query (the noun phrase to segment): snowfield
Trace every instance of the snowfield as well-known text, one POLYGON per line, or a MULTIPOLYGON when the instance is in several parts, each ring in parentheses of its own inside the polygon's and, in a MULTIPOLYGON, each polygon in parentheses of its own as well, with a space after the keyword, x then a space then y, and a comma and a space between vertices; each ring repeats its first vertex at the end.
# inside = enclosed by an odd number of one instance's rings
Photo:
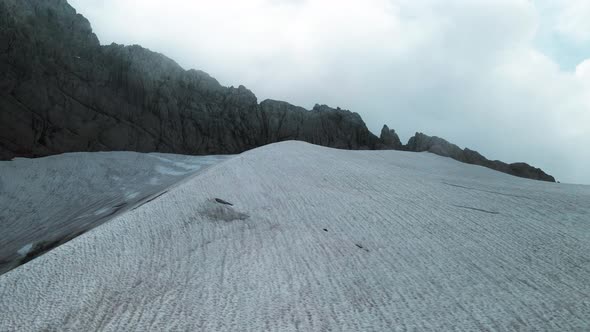
POLYGON ((0 161, 0 248, 0 274, 5 272, 37 256, 37 252, 41 253, 73 238, 162 192, 172 185, 204 168, 227 158, 227 156, 187 156, 155 153, 145 154, 129 152, 102 152, 98 153, 71 153, 36 159, 18 158, 12 161, 0 161))
POLYGON ((558 184, 523 179, 427 153, 391 151, 348 151, 325 148, 299 142, 283 142, 252 150, 212 166, 155 199, 125 213, 30 262, 0 276, 0 331, 90 330, 121 331, 426 331, 464 330, 469 331, 581 331, 590 330, 590 187, 558 184))

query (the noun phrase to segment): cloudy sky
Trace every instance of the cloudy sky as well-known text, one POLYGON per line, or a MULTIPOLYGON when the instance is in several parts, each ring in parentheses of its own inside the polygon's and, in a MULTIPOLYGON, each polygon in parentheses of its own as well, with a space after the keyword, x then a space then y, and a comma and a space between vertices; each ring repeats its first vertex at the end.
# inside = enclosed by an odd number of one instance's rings
POLYGON ((278 99, 309 108, 318 103, 345 108, 360 113, 370 129, 378 135, 383 123, 395 128, 404 142, 417 131, 442 137, 461 146, 477 150, 489 158, 511 162, 524 161, 542 168, 562 182, 590 184, 590 0, 215 0, 68 0, 75 8, 89 19, 102 43, 138 44, 167 55, 184 67, 204 70, 227 86, 244 84, 255 93, 259 100, 278 99))

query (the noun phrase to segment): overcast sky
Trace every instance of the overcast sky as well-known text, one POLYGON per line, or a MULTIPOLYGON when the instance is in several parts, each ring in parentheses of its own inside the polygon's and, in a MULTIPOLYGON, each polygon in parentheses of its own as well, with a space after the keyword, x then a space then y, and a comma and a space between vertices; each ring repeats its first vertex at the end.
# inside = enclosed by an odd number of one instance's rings
POLYGON ((187 69, 194 68, 206 71, 226 86, 243 84, 252 90, 260 101, 268 98, 282 100, 308 108, 318 103, 341 107, 360 113, 370 129, 378 135, 384 123, 395 129, 404 142, 417 131, 442 137, 460 146, 477 150, 489 158, 509 162, 524 161, 541 168, 563 182, 590 184, 590 1, 585 0, 217 0, 69 0, 71 4, 90 20, 102 43, 138 44, 167 55, 187 69))

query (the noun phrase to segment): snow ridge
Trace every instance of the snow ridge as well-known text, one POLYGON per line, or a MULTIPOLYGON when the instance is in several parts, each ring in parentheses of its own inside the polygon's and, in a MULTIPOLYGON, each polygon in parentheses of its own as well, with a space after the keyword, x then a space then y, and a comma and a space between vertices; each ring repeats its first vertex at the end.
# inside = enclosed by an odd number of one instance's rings
POLYGON ((586 330, 590 328, 590 188, 522 179, 427 153, 391 151, 346 151, 320 147, 300 142, 283 142, 252 150, 218 164, 206 170, 154 200, 128 212, 25 265, 0 276, 0 331, 81 330, 301 331, 478 330, 586 330))

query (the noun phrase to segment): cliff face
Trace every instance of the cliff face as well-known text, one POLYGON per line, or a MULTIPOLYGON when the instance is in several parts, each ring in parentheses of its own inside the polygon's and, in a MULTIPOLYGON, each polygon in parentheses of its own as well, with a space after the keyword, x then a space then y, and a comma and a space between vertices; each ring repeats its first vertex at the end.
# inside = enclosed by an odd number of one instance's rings
POLYGON ((259 105, 254 94, 243 86, 226 88, 204 72, 192 70, 185 71, 173 61, 164 56, 136 46, 113 45, 101 47, 88 22, 63 0, 36 1, 32 0, 1 0, 0 5, 1 44, 7 46, 1 51, 0 60, 2 70, 0 104, 2 108, 0 123, 0 152, 5 159, 15 156, 41 156, 72 151, 120 150, 172 152, 188 154, 237 153, 272 142, 289 139, 298 139, 321 145, 351 149, 371 149, 376 147, 378 138, 369 132, 358 114, 317 105, 311 112, 282 102, 266 101, 259 105))
MULTIPOLYGON (((255 95, 244 86, 225 88, 205 72, 194 70, 186 71, 169 58, 138 46, 109 45, 101 46, 88 21, 80 15, 64 0, 0 0, 0 118, 0 159, 9 159, 16 156, 36 157, 76 151, 113 151, 164 152, 186 154, 233 154, 274 142, 294 139, 331 147, 349 149, 405 149, 394 131, 385 127, 379 138, 370 132, 358 114, 321 105, 308 110, 279 101, 267 100, 259 104, 255 95)), ((536 179, 537 173, 526 166, 514 166, 518 172, 502 168, 506 172, 536 179)))

